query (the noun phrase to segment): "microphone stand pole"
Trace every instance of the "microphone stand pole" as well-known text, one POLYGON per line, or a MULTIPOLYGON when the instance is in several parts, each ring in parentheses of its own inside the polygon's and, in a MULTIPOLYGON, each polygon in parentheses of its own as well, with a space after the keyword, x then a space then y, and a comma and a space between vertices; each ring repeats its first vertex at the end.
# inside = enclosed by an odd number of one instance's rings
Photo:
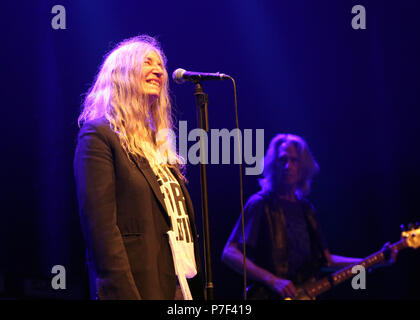
MULTIPOLYGON (((209 221, 208 212, 207 183, 206 160, 207 151, 204 142, 204 137, 200 137, 200 178, 201 188, 202 210, 202 220, 204 236, 205 260, 205 300, 214 300, 214 287, 212 277, 210 243, 209 221)), ((209 133, 208 116, 208 95, 204 93, 202 85, 197 81, 195 84, 194 94, 196 102, 198 121, 200 128, 209 133)))

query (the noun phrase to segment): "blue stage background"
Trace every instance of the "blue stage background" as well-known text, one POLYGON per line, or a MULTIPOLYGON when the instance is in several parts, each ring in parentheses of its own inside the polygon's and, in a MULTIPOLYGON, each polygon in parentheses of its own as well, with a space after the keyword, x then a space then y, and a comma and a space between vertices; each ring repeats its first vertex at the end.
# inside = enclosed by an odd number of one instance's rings
MULTIPOLYGON (((241 129, 265 129, 265 148, 276 133, 290 132, 305 137, 322 170, 315 179, 310 197, 318 211, 324 232, 332 252, 337 254, 362 257, 380 249, 385 242, 400 240, 399 224, 419 220, 418 200, 420 173, 419 129, 420 58, 420 35, 419 2, 414 0, 394 1, 308 1, 238 1, 83 1, 73 1, 9 1, 1 4, 1 74, 3 129, 1 167, 2 185, 1 198, 3 222, 0 226, 0 280, 0 296, 6 298, 34 298, 83 299, 84 249, 79 223, 72 164, 78 129, 77 120, 84 94, 91 84, 106 53, 121 40, 140 34, 147 34, 158 37, 167 56, 169 73, 179 67, 189 70, 227 73, 236 79, 238 88, 239 121, 241 129), (62 264, 67 269, 67 290, 50 291, 51 267, 62 264), (353 30, 351 7, 363 4, 367 13, 367 30, 353 30), (58 3, 66 8, 66 30, 53 30, 51 8, 58 3)), ((239 180, 237 165, 208 165, 209 202, 212 262, 216 299, 241 299, 242 279, 219 261, 223 247, 240 213, 239 180)), ((420 251, 402 251, 395 265, 368 275, 366 291, 354 291, 348 282, 325 296, 332 299, 418 299, 420 251)), ((203 82, 205 91, 209 94, 209 128, 235 128, 233 88, 231 82, 203 82)), ((196 113, 192 84, 177 85, 171 80, 171 93, 178 120, 188 121, 188 129, 196 128, 196 113)), ((187 174, 201 235, 201 213, 199 167, 189 165, 187 174)), ((257 176, 245 176, 245 200, 258 190, 257 176)))

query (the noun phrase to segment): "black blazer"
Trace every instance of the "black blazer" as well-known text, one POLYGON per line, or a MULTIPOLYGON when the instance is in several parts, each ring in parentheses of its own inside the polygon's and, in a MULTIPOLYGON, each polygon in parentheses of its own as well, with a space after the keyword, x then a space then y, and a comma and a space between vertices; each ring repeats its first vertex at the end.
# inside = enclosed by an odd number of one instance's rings
MULTIPOLYGON (((173 299, 175 295, 176 278, 167 232, 172 226, 156 176, 145 159, 130 161, 121 146, 117 135, 111 129, 105 117, 86 122, 80 130, 74 161, 74 168, 81 224, 87 248, 87 261, 89 273, 91 298, 100 299, 173 299)), ((190 288, 194 299, 203 299, 204 292, 202 282, 198 240, 194 219, 194 213, 191 199, 183 181, 178 179, 184 194, 194 240, 196 263, 199 272, 193 279, 189 279, 190 288)))

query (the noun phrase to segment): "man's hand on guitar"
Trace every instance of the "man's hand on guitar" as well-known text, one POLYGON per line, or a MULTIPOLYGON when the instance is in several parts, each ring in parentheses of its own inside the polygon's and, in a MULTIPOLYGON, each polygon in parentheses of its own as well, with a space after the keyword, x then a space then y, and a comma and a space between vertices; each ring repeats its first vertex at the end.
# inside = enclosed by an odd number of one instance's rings
POLYGON ((292 282, 289 280, 276 277, 272 274, 266 281, 267 284, 269 288, 278 294, 283 298, 291 298, 295 297, 296 293, 296 290, 292 282))
POLYGON ((383 262, 376 264, 372 266, 368 269, 368 272, 371 272, 379 268, 386 267, 390 266, 396 262, 396 258, 398 253, 398 250, 392 246, 390 242, 388 242, 384 244, 382 248, 379 252, 383 254, 384 258, 383 262))
POLYGON ((398 250, 392 247, 390 242, 387 242, 382 248, 381 250, 383 253, 386 260, 382 263, 382 266, 388 266, 394 263, 395 263, 398 252, 398 250))

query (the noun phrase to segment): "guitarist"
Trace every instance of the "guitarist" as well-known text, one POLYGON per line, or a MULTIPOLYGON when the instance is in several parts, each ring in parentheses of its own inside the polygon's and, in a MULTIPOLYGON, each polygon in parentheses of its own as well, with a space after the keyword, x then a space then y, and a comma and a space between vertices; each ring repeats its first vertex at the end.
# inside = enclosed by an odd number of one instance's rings
MULTIPOLYGON (((261 191, 250 197, 244 209, 245 221, 246 265, 247 277, 254 283, 248 290, 248 298, 253 299, 269 299, 295 297, 296 293, 296 286, 318 276, 323 266, 334 267, 343 267, 356 263, 360 263, 363 259, 340 256, 331 254, 321 233, 317 219, 312 204, 303 198, 309 194, 311 181, 314 175, 318 172, 319 168, 306 143, 302 138, 291 134, 279 134, 272 139, 264 159, 264 168, 263 177, 260 181, 261 191)), ((236 224, 224 249, 222 258, 223 262, 239 273, 243 273, 243 242, 241 217, 236 224)))

